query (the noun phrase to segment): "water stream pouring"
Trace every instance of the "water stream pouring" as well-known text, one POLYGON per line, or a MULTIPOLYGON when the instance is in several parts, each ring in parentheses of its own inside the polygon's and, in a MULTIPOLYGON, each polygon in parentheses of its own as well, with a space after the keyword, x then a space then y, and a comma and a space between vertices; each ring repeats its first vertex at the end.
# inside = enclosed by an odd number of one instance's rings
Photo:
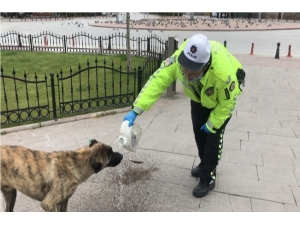
MULTIPOLYGON (((123 153, 123 148, 127 149, 128 151, 135 152, 138 146, 139 140, 142 133, 142 128, 136 123, 132 124, 134 125, 130 127, 128 125, 129 121, 125 121, 121 124, 119 137, 118 139, 118 143, 119 151, 123 153)), ((123 170, 122 165, 118 166, 118 171, 120 179, 118 181, 120 187, 118 207, 118 211, 123 211, 124 203, 125 199, 124 190, 123 179, 125 179, 123 170)), ((132 162, 132 163, 139 164, 143 163, 142 161, 136 160, 128 160, 132 162)))

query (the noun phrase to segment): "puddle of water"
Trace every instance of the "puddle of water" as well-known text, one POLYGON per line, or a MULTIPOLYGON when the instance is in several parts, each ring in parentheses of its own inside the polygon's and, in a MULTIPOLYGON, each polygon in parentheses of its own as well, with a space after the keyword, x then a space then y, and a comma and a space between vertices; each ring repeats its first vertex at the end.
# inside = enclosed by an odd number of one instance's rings
POLYGON ((126 195, 125 191, 131 191, 127 188, 142 179, 147 179, 152 173, 159 169, 154 166, 155 165, 148 162, 150 160, 140 159, 130 159, 127 157, 130 151, 125 150, 121 139, 117 141, 118 149, 119 153, 123 154, 123 159, 121 163, 117 167, 117 171, 115 179, 119 188, 119 192, 117 196, 117 211, 120 212, 130 211, 132 206, 127 204, 126 203, 126 195))

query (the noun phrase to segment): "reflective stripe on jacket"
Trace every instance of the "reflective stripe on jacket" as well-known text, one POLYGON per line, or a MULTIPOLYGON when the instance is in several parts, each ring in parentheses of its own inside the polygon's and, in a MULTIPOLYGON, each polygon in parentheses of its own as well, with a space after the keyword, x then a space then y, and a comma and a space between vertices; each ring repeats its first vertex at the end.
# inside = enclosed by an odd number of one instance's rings
POLYGON ((133 104, 133 110, 140 115, 145 111, 149 110, 155 102, 170 85, 176 80, 178 80, 182 83, 184 94, 193 100, 200 103, 207 108, 213 109, 210 114, 207 125, 216 129, 220 128, 226 119, 231 116, 236 104, 237 96, 241 94, 241 92, 236 75, 237 69, 243 67, 240 63, 221 43, 214 41, 209 41, 211 48, 211 54, 212 58, 210 67, 204 75, 202 79, 196 82, 187 82, 181 70, 181 67, 177 59, 187 42, 187 39, 173 55, 162 62, 160 68, 155 71, 150 77, 133 104))

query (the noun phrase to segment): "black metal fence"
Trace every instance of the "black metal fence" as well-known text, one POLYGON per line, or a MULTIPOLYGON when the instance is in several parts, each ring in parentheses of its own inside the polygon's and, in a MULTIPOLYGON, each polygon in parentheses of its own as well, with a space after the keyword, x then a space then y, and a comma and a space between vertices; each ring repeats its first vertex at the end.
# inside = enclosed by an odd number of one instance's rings
POLYGON ((50 118, 50 110, 51 112, 49 101, 48 85, 47 76, 45 75, 44 79, 38 81, 38 77, 35 73, 34 80, 27 80, 28 75, 24 72, 23 79, 17 77, 14 68, 11 76, 4 75, 4 71, 1 64, 1 125, 17 123, 24 121, 34 120, 44 118, 50 118))
MULTIPOLYGON (((0 35, 0 50, 14 50, 37 51, 66 52, 109 54, 126 54, 127 50, 126 45, 126 35, 121 33, 117 33, 107 36, 94 36, 84 33, 83 32, 71 35, 58 35, 45 31, 39 34, 30 35, 22 34, 15 31, 11 31, 0 35)), ((164 54, 167 43, 154 35, 142 38, 136 38, 134 37, 130 38, 130 49, 131 55, 143 56, 151 53, 164 54)))
POLYGON ((12 75, 7 74, 1 64, 1 126, 4 127, 10 126, 10 124, 19 125, 27 121, 32 121, 56 119, 63 116, 81 112, 99 111, 115 107, 124 107, 132 104, 143 86, 151 75, 160 65, 164 56, 161 54, 152 53, 145 57, 145 62, 140 66, 129 71, 129 67, 115 66, 113 62, 109 65, 105 60, 101 64, 97 59, 92 63, 88 62, 84 68, 79 64, 76 72, 71 68, 66 73, 61 70, 58 74, 51 73, 46 74, 39 80, 37 74, 31 75, 24 73, 23 76, 18 75, 13 68, 12 75))
MULTIPOLYGON (((56 75, 57 83, 57 91, 50 90, 53 93, 58 93, 58 103, 60 115, 75 113, 82 111, 90 111, 96 109, 125 106, 133 103, 137 93, 137 75, 142 73, 140 67, 137 73, 136 67, 132 71, 124 72, 128 70, 120 65, 119 68, 115 68, 113 62, 111 67, 107 67, 107 63, 104 59, 103 66, 98 65, 98 61, 96 58, 94 66, 90 66, 90 62, 87 62, 86 68, 83 69, 79 64, 78 71, 74 73, 70 67, 69 76, 63 76, 63 71, 56 75)), ((57 109, 53 108, 54 118, 58 118, 55 114, 56 110, 57 109)), ((51 82, 51 88, 55 87, 54 80, 53 82, 53 86, 51 82)), ((51 80, 54 74, 50 74, 51 80)), ((54 102, 52 106, 57 106, 54 102)), ((56 99, 54 95, 53 99, 56 99)))
MULTIPOLYGON (((33 75, 24 74, 20 76, 14 68, 10 76, 6 68, 1 67, 1 126, 5 127, 13 125, 18 125, 34 121, 56 119, 66 115, 109 109, 113 107, 122 107, 131 105, 142 88, 149 78, 160 65, 163 59, 167 57, 168 51, 168 41, 163 42, 161 39, 153 35, 145 38, 130 38, 130 45, 131 55, 144 56, 145 60, 142 65, 130 71, 127 67, 120 66, 116 67, 113 62, 109 66, 105 60, 101 66, 97 58, 92 66, 89 61, 83 69, 80 64, 75 73, 71 67, 68 72, 50 73, 45 74, 42 79, 36 73, 33 75)), ((126 54, 126 36, 120 33, 113 34, 107 37, 96 37, 83 33, 68 36, 64 35, 60 36, 49 32, 44 32, 34 35, 26 35, 13 31, 0 36, 0 44, 1 50, 47 51, 52 52, 70 52, 87 53, 110 54, 126 54)))

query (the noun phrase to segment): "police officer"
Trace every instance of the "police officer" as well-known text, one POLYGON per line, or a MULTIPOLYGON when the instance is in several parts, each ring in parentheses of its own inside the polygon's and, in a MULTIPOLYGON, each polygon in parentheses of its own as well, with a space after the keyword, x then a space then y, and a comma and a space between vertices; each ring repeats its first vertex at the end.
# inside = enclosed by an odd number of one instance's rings
POLYGON ((191 114, 194 135, 198 150, 198 154, 200 158, 200 164, 191 170, 191 175, 195 177, 200 177, 199 183, 194 189, 192 194, 196 197, 202 197, 215 187, 216 173, 218 162, 221 156, 223 144, 223 137, 226 126, 230 119, 236 104, 237 97, 241 94, 240 83, 237 74, 241 74, 244 79, 245 74, 239 61, 220 43, 207 39, 207 37, 201 34, 196 34, 184 42, 176 52, 170 57, 163 61, 159 69, 151 76, 133 104, 133 108, 129 113, 125 115, 124 120, 129 120, 129 127, 133 124, 137 116, 150 109, 155 102, 161 95, 175 80, 179 80, 183 84, 184 94, 190 98, 191 114))

